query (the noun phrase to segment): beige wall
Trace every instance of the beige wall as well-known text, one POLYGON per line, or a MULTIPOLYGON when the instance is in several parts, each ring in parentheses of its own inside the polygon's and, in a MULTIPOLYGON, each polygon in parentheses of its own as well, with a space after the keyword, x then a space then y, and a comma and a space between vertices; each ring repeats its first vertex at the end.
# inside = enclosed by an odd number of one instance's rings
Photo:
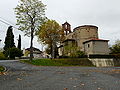
POLYGON ((98 28, 94 27, 86 26, 82 27, 84 26, 80 26, 79 28, 74 29, 73 36, 73 38, 77 41, 78 45, 78 48, 79 46, 82 51, 84 50, 83 42, 84 42, 90 39, 94 38, 98 38, 98 28))
POLYGON ((59 57, 60 56, 62 56, 64 51, 63 47, 62 47, 58 48, 59 57))
POLYGON ((93 47, 94 45, 93 51, 94 53, 99 54, 104 54, 108 55, 109 53, 108 42, 104 41, 97 41, 93 42, 93 47))
POLYGON ((66 35, 66 39, 73 39, 73 34, 75 33, 70 33, 66 35))
POLYGON ((91 42, 90 42, 83 44, 84 46, 84 51, 86 55, 93 54, 93 43, 91 42), (88 46, 89 44, 89 48, 88 46))
POLYGON ((92 54, 106 55, 110 54, 109 53, 108 42, 106 41, 91 41, 84 44, 84 48, 85 46, 84 50, 87 55, 92 54), (89 43, 89 48, 88 46, 89 43))

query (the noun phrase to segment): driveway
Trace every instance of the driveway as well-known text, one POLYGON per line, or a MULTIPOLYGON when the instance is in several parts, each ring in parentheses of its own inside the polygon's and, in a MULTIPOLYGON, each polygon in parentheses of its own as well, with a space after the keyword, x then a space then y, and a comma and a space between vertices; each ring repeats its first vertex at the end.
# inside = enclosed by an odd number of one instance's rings
POLYGON ((27 64, 22 63, 18 61, 9 61, 7 62, 0 62, 0 65, 7 67, 7 73, 3 74, 5 75, 0 75, 0 90, 120 90, 120 69, 119 67, 113 68, 115 67, 108 68, 104 68, 86 67, 56 67, 50 66, 52 67, 44 66, 35 66, 27 64))

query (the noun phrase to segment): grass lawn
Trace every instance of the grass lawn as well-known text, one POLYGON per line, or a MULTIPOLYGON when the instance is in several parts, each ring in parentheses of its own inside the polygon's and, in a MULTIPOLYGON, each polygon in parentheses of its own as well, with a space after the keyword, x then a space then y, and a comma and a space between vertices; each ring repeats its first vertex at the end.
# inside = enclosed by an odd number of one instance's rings
POLYGON ((51 59, 53 60, 49 59, 40 59, 34 60, 31 62, 28 60, 21 60, 21 62, 23 62, 35 65, 40 66, 94 66, 92 63, 92 62, 85 58, 67 58, 65 59, 51 59))
POLYGON ((0 72, 4 71, 4 67, 0 66, 0 72))

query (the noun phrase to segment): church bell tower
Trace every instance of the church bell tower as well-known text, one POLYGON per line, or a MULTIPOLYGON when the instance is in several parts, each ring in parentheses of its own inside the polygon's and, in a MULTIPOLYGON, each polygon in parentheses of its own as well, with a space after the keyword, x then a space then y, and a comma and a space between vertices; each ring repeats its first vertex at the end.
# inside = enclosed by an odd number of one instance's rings
POLYGON ((62 27, 66 35, 69 33, 71 33, 71 26, 68 22, 64 22, 66 23, 62 24, 62 27))

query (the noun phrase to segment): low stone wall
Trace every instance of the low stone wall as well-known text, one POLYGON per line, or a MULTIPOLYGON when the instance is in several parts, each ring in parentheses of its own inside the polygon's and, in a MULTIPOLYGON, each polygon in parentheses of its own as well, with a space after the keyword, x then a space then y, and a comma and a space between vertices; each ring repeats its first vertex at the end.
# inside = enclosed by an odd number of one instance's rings
POLYGON ((120 59, 110 58, 89 58, 90 62, 91 60, 94 66, 95 65, 97 67, 105 67, 118 66, 120 65, 120 59))

